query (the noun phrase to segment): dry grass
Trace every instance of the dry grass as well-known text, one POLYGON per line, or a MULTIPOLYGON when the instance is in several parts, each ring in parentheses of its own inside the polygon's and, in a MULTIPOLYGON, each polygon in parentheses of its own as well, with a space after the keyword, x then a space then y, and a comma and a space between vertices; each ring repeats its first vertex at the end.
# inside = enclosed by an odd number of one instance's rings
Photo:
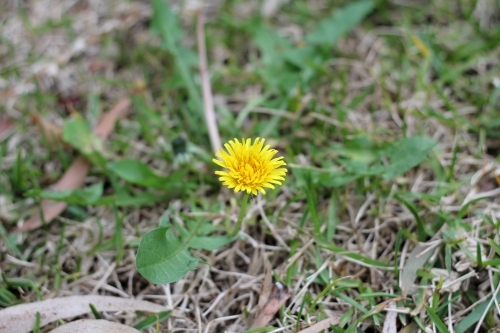
MULTIPOLYGON (((2 287, 23 303, 63 296, 100 294, 152 301, 174 311, 160 326, 160 332, 243 332, 251 326, 265 291, 270 291, 270 266, 273 278, 287 284, 292 296, 272 322, 276 332, 297 332, 331 316, 353 323, 376 305, 408 290, 409 297, 387 305, 387 311, 367 316, 358 326, 364 332, 381 331, 397 321, 398 329, 437 331, 424 306, 444 305, 443 322, 450 330, 488 297, 498 292, 498 264, 482 265, 476 260, 480 249, 482 262, 499 258, 487 238, 498 241, 499 184, 496 176, 497 158, 498 74, 500 50, 497 43, 461 58, 455 48, 480 35, 461 18, 447 24, 438 19, 439 13, 452 18, 456 8, 443 9, 444 1, 430 2, 428 13, 430 24, 418 26, 420 19, 401 19, 414 4, 394 1, 338 42, 331 60, 324 64, 325 73, 306 90, 291 91, 287 105, 251 104, 269 88, 255 75, 262 52, 249 40, 231 37, 225 29, 236 28, 238 20, 249 20, 260 10, 247 2, 233 4, 216 1, 209 8, 207 28, 209 69, 214 71, 212 90, 223 137, 245 132, 250 136, 265 133, 293 165, 346 171, 332 162, 343 155, 331 147, 334 142, 345 143, 362 135, 377 143, 423 134, 439 143, 426 162, 391 180, 367 176, 336 188, 305 184, 294 174, 280 191, 251 203, 241 239, 214 251, 192 251, 205 262, 175 283, 154 286, 136 272, 135 257, 140 237, 155 227, 166 210, 170 219, 184 225, 191 216, 207 216, 217 225, 238 216, 237 200, 234 195, 211 182, 210 145, 196 138, 196 130, 185 118, 177 82, 168 83, 174 75, 173 58, 159 51, 160 37, 149 32, 152 9, 147 1, 74 1, 30 0, 23 6, 12 0, 0 6, 0 79, 1 113, 14 120, 15 132, 3 139, 1 131, 0 219, 3 225, 0 268, 5 280, 2 287), (147 85, 138 95, 148 110, 158 110, 158 119, 149 119, 137 103, 131 116, 123 120, 106 145, 106 157, 111 161, 124 157, 137 159, 167 175, 175 170, 170 144, 179 133, 188 137, 194 150, 191 169, 198 170, 188 181, 198 186, 190 195, 138 207, 72 206, 55 222, 28 233, 4 235, 22 224, 37 207, 38 199, 24 197, 25 190, 47 187, 56 182, 76 155, 69 149, 51 146, 29 119, 34 111, 59 127, 76 110, 95 126, 101 113, 146 81, 147 85), (418 217, 400 199, 404 198, 434 233, 423 241, 437 245, 428 263, 419 266, 417 288, 392 267, 404 270, 418 242, 418 217), (446 59, 448 71, 439 74, 411 34, 433 37, 433 47, 452 50, 446 59), (387 269, 327 247, 330 245, 388 265, 387 269), (463 72, 449 82, 439 81, 461 65, 463 72), (122 247, 116 246, 117 215, 121 221, 122 247), (229 8, 238 8, 235 22, 227 22, 229 8), (321 220, 320 233, 315 230, 314 213, 321 220), (321 244, 318 237, 333 232, 333 237, 321 244), (391 16, 394 26, 385 26, 384 14, 391 16), (311 201, 305 194, 309 189, 315 193, 311 201), (463 206, 477 197, 486 197, 467 206, 463 206), (387 316, 396 309, 402 316, 387 316), (148 139, 144 124, 151 126, 148 139)), ((297 43, 315 23, 289 4, 269 18, 278 32, 297 43)), ((179 10, 186 33, 184 44, 192 48, 195 38, 194 16, 190 2, 173 5, 179 10)), ((481 26, 498 38, 498 17, 483 9, 489 2, 480 0, 474 15, 481 16, 481 26)), ((499 319, 498 303, 493 302, 490 312, 485 312, 484 325, 473 324, 469 331, 493 330, 499 319)), ((138 317, 129 313, 103 313, 104 318, 134 326, 138 317)), ((319 17, 331 6, 320 0, 301 5, 319 17)), ((88 186, 99 181, 113 182, 96 166, 85 181, 88 186)), ((41 329, 46 333, 60 322, 41 329)), ((155 332, 155 326, 143 331, 155 332)))

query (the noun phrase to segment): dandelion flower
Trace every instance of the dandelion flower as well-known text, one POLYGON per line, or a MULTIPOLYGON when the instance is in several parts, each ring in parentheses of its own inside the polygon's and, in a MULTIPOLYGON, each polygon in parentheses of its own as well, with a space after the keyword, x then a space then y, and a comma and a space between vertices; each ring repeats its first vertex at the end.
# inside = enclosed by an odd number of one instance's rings
POLYGON ((215 155, 220 159, 213 159, 213 162, 228 170, 226 171, 216 171, 215 173, 220 176, 219 180, 230 189, 234 188, 234 192, 245 191, 249 194, 257 195, 257 190, 265 194, 264 188, 275 188, 273 184, 281 185, 285 178, 287 169, 281 166, 286 165, 282 157, 273 158, 278 150, 270 149, 269 145, 264 146, 265 139, 256 138, 252 145, 251 139, 242 139, 242 143, 237 139, 231 140, 224 145, 227 150, 222 149, 215 155))

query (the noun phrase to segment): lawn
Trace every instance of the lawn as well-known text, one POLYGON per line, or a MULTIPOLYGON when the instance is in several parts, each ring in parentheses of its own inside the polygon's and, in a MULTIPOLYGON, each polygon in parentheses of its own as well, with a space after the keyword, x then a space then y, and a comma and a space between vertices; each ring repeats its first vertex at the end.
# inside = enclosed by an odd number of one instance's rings
POLYGON ((493 0, 421 1, 371 0, 339 1, 235 0, 218 1, 110 0, 53 0, 9 1, 0 2, 0 333, 49 332, 247 332, 323 333, 329 332, 496 332, 500 324, 500 163, 500 2, 493 0), (236 160, 242 165, 226 174, 257 183, 241 185, 252 194, 241 193, 238 179, 219 181, 219 173, 236 160), (228 151, 241 157, 228 157, 225 144, 236 139, 249 144, 228 151), (274 155, 254 147, 262 137, 274 155), (287 169, 266 179, 272 167, 287 169))

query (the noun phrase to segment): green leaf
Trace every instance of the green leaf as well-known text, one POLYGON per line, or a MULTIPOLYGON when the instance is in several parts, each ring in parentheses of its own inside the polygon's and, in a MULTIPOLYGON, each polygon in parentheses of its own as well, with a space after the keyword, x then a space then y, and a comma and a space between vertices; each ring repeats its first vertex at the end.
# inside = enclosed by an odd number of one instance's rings
POLYGON ((190 246, 191 248, 200 249, 204 249, 210 251, 216 250, 217 249, 229 243, 234 239, 226 236, 202 236, 200 237, 193 237, 192 242, 191 240, 190 246))
POLYGON ((93 314, 96 320, 97 319, 102 319, 102 317, 100 313, 93 304, 89 303, 89 307, 90 307, 93 314))
POLYGON ((116 206, 114 206, 113 211, 115 222, 114 243, 116 251, 116 262, 118 265, 121 261, 123 257, 124 249, 123 228, 123 214, 121 217, 118 213, 116 206))
POLYGON ((500 254, 500 245, 495 242, 495 241, 490 238, 487 239, 487 240, 490 245, 495 251, 499 256, 500 254))
POLYGON ((195 269, 199 260, 191 255, 188 250, 188 246, 192 239, 182 241, 174 233, 170 227, 162 227, 153 230, 144 235, 140 243, 136 259, 136 267, 140 274, 152 283, 159 284, 171 283, 177 281, 184 276, 187 272, 195 269))
POLYGON ((400 174, 405 172, 418 164, 426 157, 428 153, 437 143, 428 137, 420 137, 416 136, 414 137, 405 138, 389 145, 383 152, 388 158, 390 162, 389 166, 385 168, 382 177, 387 180, 391 179, 400 174))
POLYGON ((175 173, 168 177, 159 176, 155 173, 147 166, 138 160, 132 159, 123 159, 115 162, 108 163, 108 170, 112 172, 121 178, 133 184, 160 189, 171 189, 176 188, 178 189, 183 187, 181 180, 184 175, 184 172, 175 173))
POLYGON ((96 206, 101 205, 109 206, 114 205, 118 207, 127 206, 150 206, 162 201, 166 200, 173 195, 175 195, 175 192, 171 192, 162 194, 156 193, 159 191, 146 191, 135 195, 131 195, 127 193, 120 192, 113 195, 105 196, 101 198, 92 205, 96 206))
POLYGON ((426 309, 432 321, 433 321, 436 326, 438 331, 442 333, 450 333, 446 325, 442 322, 441 318, 437 315, 431 307, 427 306, 426 305, 426 309))
POLYGON ((40 329, 40 312, 37 311, 36 314, 36 316, 33 330, 31 331, 34 333, 39 333, 40 329))
POLYGON ((180 25, 178 18, 170 8, 168 4, 160 0, 152 0, 151 4, 153 8, 153 15, 151 25, 153 31, 157 33, 162 35, 167 48, 172 49, 176 49, 177 47, 176 43, 182 38, 184 34, 180 25))
POLYGON ((82 189, 63 190, 55 191, 46 190, 40 191, 32 191, 27 193, 26 195, 32 197, 38 197, 51 200, 65 202, 70 204, 81 205, 86 205, 95 204, 101 197, 103 193, 103 183, 98 183, 82 189))
POLYGON ((320 22, 315 30, 305 37, 305 39, 309 44, 324 45, 334 45, 338 39, 358 25, 365 16, 373 10, 373 2, 369 0, 364 0, 351 3, 343 8, 334 12, 330 17, 321 21, 320 22))
POLYGON ((69 144, 73 147, 77 149, 85 155, 89 155, 95 152, 103 152, 103 145, 102 141, 98 137, 93 134, 87 122, 83 118, 79 117, 75 117, 64 123, 62 135, 63 140, 69 144))
POLYGON ((161 35, 163 42, 162 46, 171 53, 174 59, 176 72, 180 77, 184 86, 188 90, 190 108, 192 117, 188 118, 192 128, 196 128, 200 133, 205 134, 206 130, 204 126, 198 126, 202 118, 203 102, 198 88, 195 82, 191 68, 193 56, 193 52, 182 45, 179 41, 183 35, 183 31, 177 15, 173 12, 170 6, 166 1, 160 0, 152 0, 151 5, 153 9, 153 15, 151 24, 154 31, 161 35))
POLYGON ((155 324, 164 320, 169 317, 172 311, 173 310, 166 310, 168 311, 164 311, 153 314, 149 316, 135 325, 134 324, 134 328, 138 330, 142 330, 154 325, 155 324))
POLYGON ((276 62, 282 59, 283 55, 289 50, 291 49, 291 45, 290 41, 282 36, 273 29, 271 29, 262 24, 257 24, 255 25, 251 25, 250 29, 253 36, 252 41, 257 47, 261 53, 261 56, 263 64, 268 67, 271 66, 275 66, 281 62, 276 62))
POLYGON ((14 294, 7 289, 3 288, 0 288, 0 306, 4 307, 8 307, 14 305, 19 302, 14 294))
POLYGON ((367 266, 373 266, 378 267, 384 269, 388 269, 392 266, 379 260, 372 259, 353 252, 347 251, 344 249, 333 245, 329 243, 324 242, 317 240, 318 246, 328 249, 333 252, 344 256, 352 259, 362 265, 367 266))
POLYGON ((353 141, 344 145, 333 145, 331 150, 340 156, 335 162, 339 165, 339 167, 328 165, 328 168, 319 168, 289 164, 297 178, 299 186, 304 184, 310 182, 319 186, 326 186, 339 187, 362 177, 373 176, 381 176, 386 179, 391 179, 400 174, 405 172, 419 163, 425 158, 427 154, 437 143, 426 137, 410 137, 390 143, 382 148, 372 143, 362 139, 353 141), (389 165, 385 166, 380 162, 383 160, 389 160, 389 165))
MULTIPOLYGON (((474 310, 454 326, 454 331, 457 333, 463 333, 467 331, 471 327, 480 320, 484 313, 490 310, 491 306, 493 306, 494 302, 492 302, 492 295, 485 300, 479 304, 474 305, 476 306, 474 310)), ((495 295, 497 301, 500 302, 500 292, 495 295)))
POLYGON ((177 224, 177 231, 178 229, 182 239, 191 239, 188 247, 195 249, 203 249, 211 251, 219 248, 229 243, 235 239, 227 236, 212 235, 208 235, 211 233, 220 230, 220 229, 214 226, 207 220, 192 220, 187 222, 187 229, 177 224), (196 230, 195 234, 192 230, 196 230))
POLYGON ((426 229, 426 225, 422 218, 420 216, 418 212, 416 207, 411 203, 400 197, 396 195, 395 199, 404 205, 411 213, 414 217, 417 223, 417 231, 418 241, 425 241, 427 236, 426 229))

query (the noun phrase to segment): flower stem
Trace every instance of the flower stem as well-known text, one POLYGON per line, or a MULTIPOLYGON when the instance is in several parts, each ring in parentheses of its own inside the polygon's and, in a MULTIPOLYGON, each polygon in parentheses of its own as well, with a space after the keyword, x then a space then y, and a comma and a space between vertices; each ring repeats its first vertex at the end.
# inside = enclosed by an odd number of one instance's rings
POLYGON ((231 238, 236 236, 236 235, 239 231, 241 227, 246 210, 249 199, 249 194, 245 193, 242 199, 242 201, 240 207, 240 211, 239 213, 237 222, 233 229, 229 235, 231 238))

